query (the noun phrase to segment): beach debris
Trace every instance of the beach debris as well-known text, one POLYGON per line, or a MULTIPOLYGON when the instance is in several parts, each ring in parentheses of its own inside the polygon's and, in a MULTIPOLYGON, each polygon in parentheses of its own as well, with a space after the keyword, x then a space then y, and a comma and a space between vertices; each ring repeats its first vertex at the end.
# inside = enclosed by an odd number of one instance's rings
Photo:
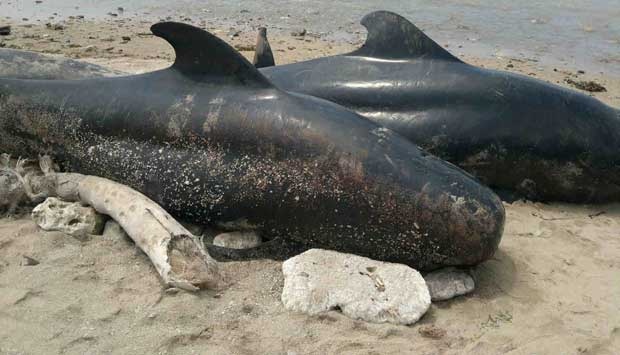
POLYGON ((76 237, 85 237, 89 235, 99 235, 103 232, 103 228, 105 223, 105 217, 98 213, 94 208, 83 206, 78 202, 66 202, 54 197, 48 197, 45 201, 34 208, 31 215, 36 224, 42 229, 48 231, 60 231, 76 237))
POLYGON ((39 264, 41 263, 37 260, 31 257, 24 255, 22 255, 21 267, 22 266, 35 266, 39 264))
POLYGON ((124 185, 103 178, 78 174, 57 174, 58 186, 74 185, 73 191, 64 191, 61 195, 66 199, 79 199, 83 202, 93 207, 99 212, 108 215, 117 221, 135 243, 150 259, 166 285, 190 291, 196 291, 202 288, 216 288, 219 277, 216 261, 209 256, 197 238, 193 235, 157 204, 142 194, 124 185), (108 199, 108 196, 117 196, 113 199, 108 199))
POLYGON ((234 28, 230 28, 228 32, 228 36, 231 38, 239 37, 241 33, 242 32, 234 28))
POLYGON ((21 184, 15 176, 0 170, 0 212, 6 213, 8 215, 14 214, 18 206, 28 199, 21 184))
POLYGON ((284 275, 284 286, 282 294, 282 301, 286 309, 315 315, 326 311, 340 309, 347 317, 377 323, 413 324, 425 314, 431 303, 430 294, 422 276, 415 270, 405 265, 377 261, 360 256, 319 249, 311 249, 284 262, 282 267, 284 275))
POLYGON ((6 36, 11 34, 11 26, 7 25, 3 25, 5 26, 0 26, 0 35, 2 36, 6 36))
MULTIPOLYGON (((162 208, 148 197, 129 187, 104 178, 73 173, 54 173, 52 160, 47 156, 43 156, 39 160, 41 175, 32 175, 28 180, 16 173, 28 196, 37 199, 42 193, 66 202, 77 202, 91 207, 97 212, 110 217, 119 224, 126 233, 149 258, 158 272, 164 284, 168 287, 174 287, 189 291, 195 291, 205 288, 216 288, 220 279, 217 262, 206 252, 201 242, 162 208), (34 195, 32 186, 36 186, 41 193, 34 195)), ((49 200, 54 203, 61 203, 54 200, 49 200)), ((38 213, 33 212, 33 217, 38 213)))
POLYGON ((235 44, 234 47, 236 50, 241 51, 254 51, 256 47, 254 46, 256 45, 244 44, 235 44))
POLYGON ((65 26, 59 23, 53 23, 55 24, 50 23, 46 23, 46 27, 50 29, 58 31, 66 29, 65 28, 65 26))
POLYGON ((291 32, 291 36, 296 37, 303 37, 307 34, 307 30, 305 29, 296 29, 291 32))
POLYGON ((576 81, 569 78, 568 77, 565 81, 565 82, 581 90, 587 91, 590 92, 606 92, 607 90, 605 87, 600 84, 595 82, 596 81, 576 81))
POLYGON ((475 289, 475 284, 473 279, 466 271, 450 267, 431 272, 424 276, 427 285, 431 296, 432 301, 442 301, 451 299, 458 296, 467 294, 471 292, 475 289))
POLYGON ((447 333, 446 330, 437 327, 433 325, 426 325, 428 326, 423 326, 418 329, 419 334, 422 336, 426 338, 435 339, 440 339, 446 336, 447 333))
MULTIPOLYGON (((29 181, 33 172, 29 165, 29 161, 25 159, 12 160, 10 155, 6 154, 0 154, 0 212, 4 212, 8 215, 14 214, 18 206, 26 204, 30 202, 40 202, 45 198, 46 194, 34 194, 29 187, 33 184, 29 181)), ((42 189, 42 186, 36 186, 37 189, 42 189)))
POLYGON ((260 245, 262 241, 260 237, 256 232, 252 231, 240 231, 236 232, 223 233, 216 236, 213 241, 213 245, 226 248, 237 249, 244 249, 256 247, 260 245))

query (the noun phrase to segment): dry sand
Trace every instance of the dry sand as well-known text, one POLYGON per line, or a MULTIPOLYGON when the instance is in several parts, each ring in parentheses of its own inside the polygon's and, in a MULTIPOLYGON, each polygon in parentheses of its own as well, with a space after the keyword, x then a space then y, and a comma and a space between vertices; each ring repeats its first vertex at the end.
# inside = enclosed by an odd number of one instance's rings
MULTIPOLYGON (((434 304, 420 323, 409 327, 384 324, 369 324, 349 319, 334 311, 315 318, 284 310, 279 299, 283 282, 279 262, 263 261, 223 264, 227 288, 196 294, 163 292, 156 273, 146 257, 128 241, 95 237, 81 241, 59 232, 41 232, 28 216, 0 219, 0 354, 104 354, 111 353, 156 354, 403 354, 620 354, 620 205, 587 206, 516 202, 506 205, 507 223, 500 249, 493 259, 473 269, 478 288, 472 295, 434 304), (39 265, 23 266, 24 255, 40 261, 39 265)), ((161 40, 140 33, 148 32, 148 24, 135 21, 129 26, 75 22, 61 31, 46 29, 42 26, 14 27, 14 36, 2 39, 7 46, 70 55, 131 72, 141 72, 165 66, 172 58, 171 48, 161 40), (130 36, 131 40, 123 45, 121 36, 130 36)), ((595 95, 609 104, 620 106, 620 80, 595 73, 575 74, 579 68, 540 68, 534 60, 502 58, 483 60, 465 57, 467 62, 488 67, 512 70, 564 85, 564 79, 571 77, 600 82, 609 91, 595 95)), ((347 51, 355 45, 331 43, 315 38, 300 39, 285 36, 270 38, 278 64, 347 51)), ((247 46, 254 43, 254 33, 227 40, 234 44, 247 46)))

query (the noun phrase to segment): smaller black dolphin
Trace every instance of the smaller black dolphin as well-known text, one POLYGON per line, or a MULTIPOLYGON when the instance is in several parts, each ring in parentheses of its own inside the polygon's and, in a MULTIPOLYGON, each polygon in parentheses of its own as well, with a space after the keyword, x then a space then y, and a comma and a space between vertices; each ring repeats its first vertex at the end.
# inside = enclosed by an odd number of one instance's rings
POLYGON ((267 37, 267 29, 264 27, 259 27, 254 57, 253 62, 256 68, 269 67, 275 65, 273 54, 269 43, 267 37))
POLYGON ((576 202, 595 202, 620 201, 620 111, 584 94, 525 76, 480 68, 464 63, 433 41, 406 19, 394 13, 379 11, 365 16, 362 21, 368 32, 367 43, 352 53, 261 69, 278 87, 323 98, 341 104, 406 137, 432 153, 465 169, 493 188, 512 191, 531 199, 576 202))

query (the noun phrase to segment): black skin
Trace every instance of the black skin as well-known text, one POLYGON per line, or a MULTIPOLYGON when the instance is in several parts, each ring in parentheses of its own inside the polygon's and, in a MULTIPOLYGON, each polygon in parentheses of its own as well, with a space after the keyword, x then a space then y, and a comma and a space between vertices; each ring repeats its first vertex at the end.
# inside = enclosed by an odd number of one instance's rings
POLYGON ((267 28, 261 27, 258 31, 255 53, 253 63, 256 68, 270 67, 275 65, 273 54, 269 43, 267 37, 267 28))
POLYGON ((126 184, 144 193, 175 215, 199 223, 227 222, 243 218, 260 228, 261 234, 272 241, 257 249, 236 252, 212 248, 215 255, 234 258, 253 257, 285 258, 302 250, 318 247, 363 255, 376 259, 400 262, 425 270, 451 265, 474 265, 491 257, 498 247, 504 224, 504 210, 499 197, 463 171, 426 153, 407 140, 336 104, 317 98, 284 92, 276 88, 236 51, 209 33, 191 26, 175 23, 159 23, 152 27, 153 33, 168 40, 175 48, 177 58, 172 68, 146 74, 123 77, 66 81, 0 79, 0 150, 18 156, 31 156, 42 153, 50 154, 68 171, 101 176, 126 184))
POLYGON ((508 191, 519 197, 545 201, 562 201, 583 203, 620 201, 620 111, 608 106, 589 96, 525 76, 480 68, 463 63, 434 42, 407 20, 395 14, 381 11, 369 14, 362 21, 369 33, 366 45, 352 53, 262 69, 262 73, 280 88, 323 98, 338 103, 402 135, 431 153, 455 164, 479 178, 482 182, 499 191, 508 191))

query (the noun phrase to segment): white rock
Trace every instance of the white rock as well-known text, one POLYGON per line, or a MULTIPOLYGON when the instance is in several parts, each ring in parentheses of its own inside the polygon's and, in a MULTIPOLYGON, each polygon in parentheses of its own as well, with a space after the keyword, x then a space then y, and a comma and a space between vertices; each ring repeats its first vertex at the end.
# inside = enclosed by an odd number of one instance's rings
POLYGON ((445 268, 429 273, 424 277, 431 295, 432 301, 441 301, 451 299, 457 296, 463 295, 472 292, 475 288, 475 284, 473 278, 465 271, 453 268, 445 268))
POLYGON ((377 261, 359 256, 318 249, 313 249, 283 262, 284 284, 282 302, 287 309, 311 314, 315 314, 337 308, 349 317, 377 323, 387 322, 399 324, 412 324, 419 320, 428 309, 431 303, 430 295, 424 279, 417 271, 405 265, 377 261))
POLYGON ((233 232, 220 234, 216 236, 213 240, 213 245, 227 248, 236 249, 245 249, 255 247, 261 244, 261 238, 255 232, 251 231, 244 232, 233 232))
POLYGON ((82 237, 91 234, 101 234, 105 219, 103 215, 99 214, 91 207, 86 207, 77 202, 72 203, 63 201, 53 197, 47 199, 42 203, 35 207, 32 212, 32 217, 39 227, 48 231, 60 231, 78 237, 82 237))

